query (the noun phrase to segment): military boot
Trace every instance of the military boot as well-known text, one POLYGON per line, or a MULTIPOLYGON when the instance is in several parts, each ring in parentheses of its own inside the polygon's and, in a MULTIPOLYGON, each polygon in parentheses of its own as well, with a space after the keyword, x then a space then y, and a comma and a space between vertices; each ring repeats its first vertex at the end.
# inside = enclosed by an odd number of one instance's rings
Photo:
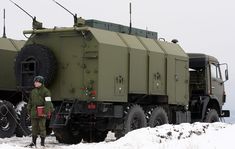
POLYGON ((37 136, 32 136, 32 141, 29 145, 29 147, 37 146, 36 145, 37 136))
POLYGON ((41 137, 41 146, 45 146, 45 137, 41 137))

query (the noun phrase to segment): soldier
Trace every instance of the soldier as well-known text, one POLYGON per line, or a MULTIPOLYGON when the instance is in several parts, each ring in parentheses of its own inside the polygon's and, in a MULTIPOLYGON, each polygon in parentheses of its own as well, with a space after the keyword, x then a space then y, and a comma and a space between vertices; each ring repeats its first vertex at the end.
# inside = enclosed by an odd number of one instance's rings
POLYGON ((41 76, 36 76, 34 79, 34 87, 35 87, 31 92, 29 102, 28 101, 27 109, 31 119, 32 129, 32 143, 28 146, 32 147, 37 145, 36 144, 37 136, 40 135, 41 141, 41 146, 45 146, 46 128, 46 118, 50 116, 53 109, 53 106, 51 100, 51 94, 49 90, 44 86, 44 78, 41 76))

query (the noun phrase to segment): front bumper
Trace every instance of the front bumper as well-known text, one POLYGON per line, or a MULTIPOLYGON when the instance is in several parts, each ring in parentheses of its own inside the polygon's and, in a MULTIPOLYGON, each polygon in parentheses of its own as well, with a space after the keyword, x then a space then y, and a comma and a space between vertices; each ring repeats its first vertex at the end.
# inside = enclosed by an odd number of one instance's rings
POLYGON ((230 117, 230 110, 222 110, 220 117, 230 117))

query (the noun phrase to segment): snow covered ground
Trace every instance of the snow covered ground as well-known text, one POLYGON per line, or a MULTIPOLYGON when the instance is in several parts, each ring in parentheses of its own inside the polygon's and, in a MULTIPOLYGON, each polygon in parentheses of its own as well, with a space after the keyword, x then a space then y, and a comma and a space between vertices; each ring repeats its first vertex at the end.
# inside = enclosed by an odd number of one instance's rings
MULTIPOLYGON (((178 125, 165 125, 154 128, 144 128, 130 132, 126 136, 115 141, 115 138, 112 133, 109 133, 108 136, 104 142, 96 143, 82 143, 75 145, 67 145, 59 143, 56 140, 54 136, 47 137, 46 142, 46 149, 94 149, 102 149, 106 148, 113 149, 172 149, 214 149, 235 148, 234 136, 235 130, 235 124, 217 123, 210 124, 204 123, 199 123, 189 124, 185 123, 178 125)), ((24 146, 30 143, 31 139, 30 137, 16 138, 18 137, 11 137, 13 138, 0 139, 0 149, 25 149, 24 146)), ((40 143, 38 138, 38 144, 40 143)))

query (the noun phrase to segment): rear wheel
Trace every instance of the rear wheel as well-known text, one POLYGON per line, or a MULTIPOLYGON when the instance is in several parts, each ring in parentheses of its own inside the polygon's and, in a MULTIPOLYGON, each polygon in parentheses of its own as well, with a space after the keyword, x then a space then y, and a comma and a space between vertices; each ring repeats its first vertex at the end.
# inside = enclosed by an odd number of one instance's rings
POLYGON ((11 103, 7 101, 4 101, 0 103, 0 138, 4 138, 13 136, 14 133, 17 125, 16 111, 15 113, 14 107, 11 103))
POLYGON ((167 114, 163 108, 161 107, 156 107, 151 114, 149 121, 149 126, 151 127, 155 127, 160 125, 167 124, 168 122, 168 118, 167 114))
POLYGON ((206 115, 204 122, 210 123, 219 122, 219 118, 218 113, 215 109, 210 109, 206 115))
POLYGON ((100 142, 104 141, 107 135, 108 131, 100 131, 96 130, 92 130, 90 131, 85 131, 82 133, 83 139, 84 141, 89 143, 92 142, 100 142))
POLYGON ((76 144, 81 142, 82 138, 80 133, 81 132, 77 130, 73 130, 71 127, 65 126, 67 127, 59 128, 54 128, 53 130, 57 140, 58 140, 59 143, 72 144, 76 144))
POLYGON ((19 119, 19 125, 17 127, 15 132, 17 137, 27 136, 31 134, 32 129, 31 126, 31 122, 30 117, 27 111, 27 104, 24 102, 20 102, 17 106, 16 112, 17 112, 19 119))
POLYGON ((139 105, 134 105, 130 107, 125 118, 124 123, 124 130, 119 130, 115 131, 115 136, 117 139, 123 136, 127 133, 133 130, 138 129, 144 127, 148 126, 147 125, 147 122, 144 111, 139 105))

